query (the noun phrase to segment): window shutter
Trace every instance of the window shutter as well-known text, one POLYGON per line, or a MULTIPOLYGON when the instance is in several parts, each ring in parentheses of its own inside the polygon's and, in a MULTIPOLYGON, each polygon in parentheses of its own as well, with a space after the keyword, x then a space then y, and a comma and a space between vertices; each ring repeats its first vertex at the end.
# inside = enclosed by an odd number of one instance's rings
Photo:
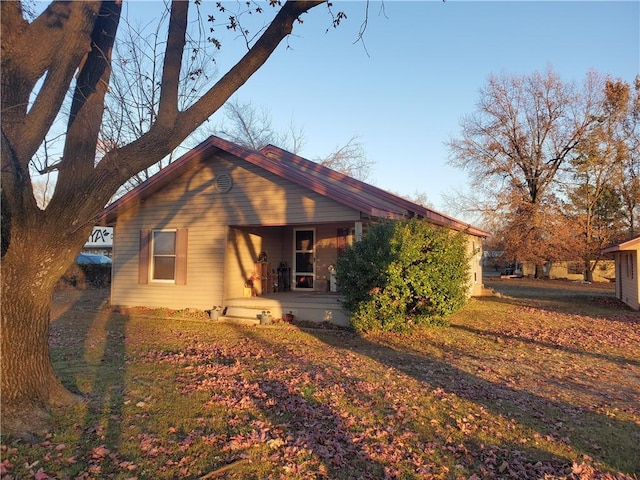
POLYGON ((187 285, 187 256, 188 234, 188 229, 177 229, 176 238, 176 266, 175 281, 176 285, 187 285))
POLYGON ((147 284, 149 281, 149 265, 151 234, 151 230, 147 229, 140 230, 139 260, 138 277, 138 284, 147 284))

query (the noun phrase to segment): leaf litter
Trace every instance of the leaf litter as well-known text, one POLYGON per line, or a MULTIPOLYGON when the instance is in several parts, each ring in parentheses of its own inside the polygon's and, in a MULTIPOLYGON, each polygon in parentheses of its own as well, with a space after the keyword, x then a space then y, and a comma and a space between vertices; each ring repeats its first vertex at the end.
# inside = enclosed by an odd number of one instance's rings
MULTIPOLYGON (((243 327, 205 322, 156 321, 130 316, 122 320, 124 333, 119 336, 127 351, 106 357, 125 373, 118 411, 97 411, 110 389, 88 393, 93 399, 84 415, 88 423, 66 423, 62 415, 57 428, 41 443, 28 446, 4 442, 0 448, 2 478, 144 479, 151 478, 262 478, 589 479, 633 479, 640 469, 637 444, 640 439, 640 359, 636 348, 640 343, 636 312, 614 311, 608 318, 549 310, 535 306, 482 300, 473 302, 452 320, 451 328, 424 329, 413 334, 359 337, 349 331, 311 331, 284 324, 275 328, 243 327), (163 397, 185 400, 194 413, 172 412, 163 397)), ((87 342, 69 333, 70 324, 53 325, 53 349, 102 348, 99 337, 87 342)))

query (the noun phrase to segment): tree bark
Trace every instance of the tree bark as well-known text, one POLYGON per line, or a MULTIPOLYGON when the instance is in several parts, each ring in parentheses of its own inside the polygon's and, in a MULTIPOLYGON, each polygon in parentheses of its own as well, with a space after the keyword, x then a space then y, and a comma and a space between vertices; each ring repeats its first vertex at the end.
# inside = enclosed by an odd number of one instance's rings
POLYGON ((80 397, 69 392, 61 383, 54 371, 49 352, 49 331, 52 294, 60 272, 69 261, 67 257, 76 254, 55 249, 58 245, 47 238, 63 237, 60 232, 45 232, 34 228, 24 229, 15 222, 12 229, 12 240, 2 260, 1 281, 2 294, 0 347, 2 352, 0 371, 2 395, 2 407, 0 413, 3 435, 15 435, 30 438, 31 433, 41 433, 46 427, 48 405, 64 405, 78 401, 80 397))
POLYGON ((184 49, 188 2, 177 2, 173 5, 168 43, 172 49, 166 57, 160 116, 147 132, 130 144, 110 150, 95 166, 96 147, 110 71, 111 52, 120 16, 121 1, 84 1, 80 2, 53 2, 45 13, 31 23, 25 22, 15 2, 2 2, 2 96, 2 267, 0 271, 2 294, 0 327, 2 408, 0 412, 3 434, 27 434, 45 427, 48 405, 75 402, 79 398, 66 390, 54 373, 48 346, 51 299, 55 285, 89 236, 95 217, 121 185, 132 176, 156 163, 171 152, 198 126, 214 113, 270 56, 283 38, 289 34, 299 16, 324 1, 303 1, 285 2, 261 37, 241 60, 185 112, 176 111, 175 86, 182 56, 176 49, 184 49), (62 158, 57 164, 58 174, 55 191, 45 210, 37 208, 30 177, 30 162, 51 127, 76 74, 77 79, 62 158), (43 73, 48 72, 30 107, 29 99, 43 73))
MULTIPOLYGON (((592 283, 593 281, 593 271, 591 263, 591 259, 585 259, 584 264, 585 271, 584 276, 584 280, 587 282, 592 283)), ((593 268, 595 268, 594 264, 593 268)))
POLYGON ((544 268, 542 264, 536 263, 535 262, 534 274, 534 278, 539 279, 543 278, 544 274, 544 268))

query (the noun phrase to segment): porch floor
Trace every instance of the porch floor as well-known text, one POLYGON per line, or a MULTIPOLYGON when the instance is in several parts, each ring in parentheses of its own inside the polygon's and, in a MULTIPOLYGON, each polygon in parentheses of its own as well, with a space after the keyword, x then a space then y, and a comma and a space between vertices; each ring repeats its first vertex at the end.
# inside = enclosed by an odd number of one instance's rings
POLYGON ((252 297, 236 297, 226 299, 223 307, 225 311, 222 320, 240 320, 253 323, 260 323, 260 315, 264 312, 269 312, 273 319, 283 318, 285 314, 292 313, 296 320, 319 322, 327 321, 344 326, 349 325, 348 319, 341 307, 340 302, 341 296, 335 293, 291 291, 287 292, 272 293, 267 295, 252 297))

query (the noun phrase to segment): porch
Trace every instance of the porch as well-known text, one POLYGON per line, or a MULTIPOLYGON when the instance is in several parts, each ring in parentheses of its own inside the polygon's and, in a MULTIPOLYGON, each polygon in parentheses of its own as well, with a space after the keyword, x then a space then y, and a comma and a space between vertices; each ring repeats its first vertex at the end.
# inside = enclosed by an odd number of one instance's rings
POLYGON ((261 315, 265 312, 269 313, 272 319, 283 318, 285 314, 293 314, 296 320, 320 323, 326 321, 342 326, 349 326, 349 321, 340 304, 340 295, 333 293, 328 293, 308 291, 291 291, 267 294, 262 296, 227 298, 217 319, 237 322, 259 324, 261 315))

